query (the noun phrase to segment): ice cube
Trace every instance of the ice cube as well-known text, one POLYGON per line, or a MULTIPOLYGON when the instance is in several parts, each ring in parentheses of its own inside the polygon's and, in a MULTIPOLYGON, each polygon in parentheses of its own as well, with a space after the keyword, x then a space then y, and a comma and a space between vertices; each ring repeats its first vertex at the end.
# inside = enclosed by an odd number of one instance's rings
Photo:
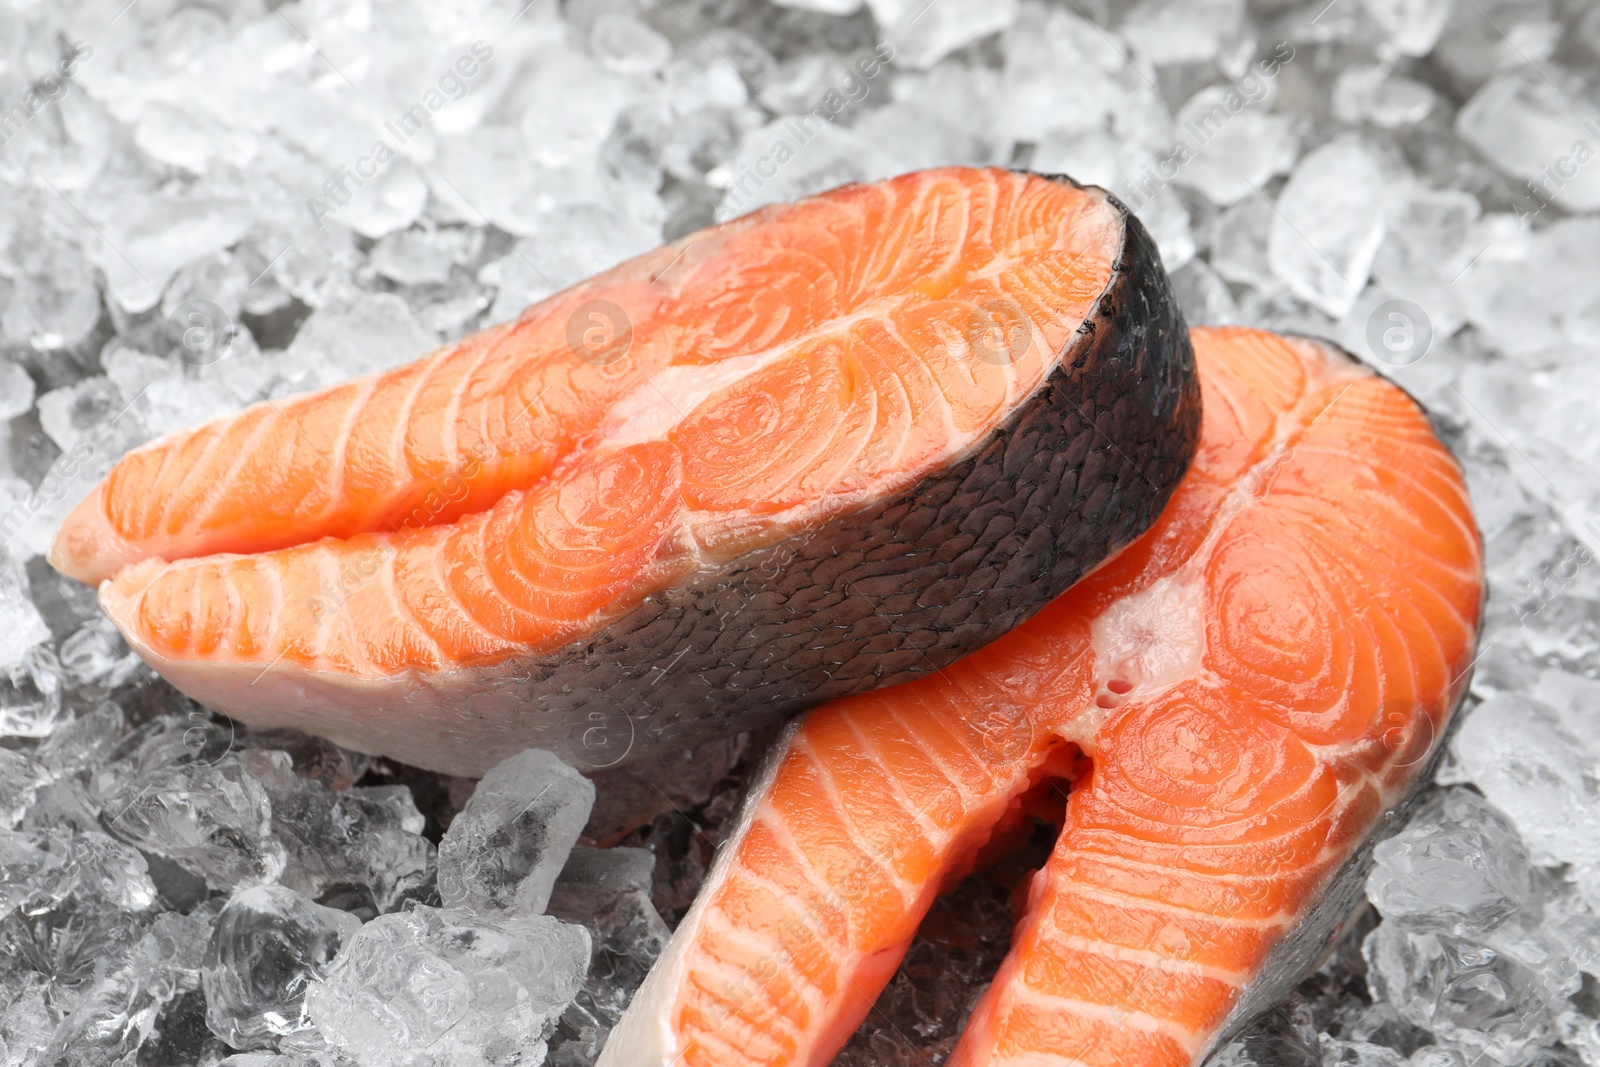
POLYGON ((1241 30, 1245 11, 1244 0, 1142 0, 1127 16, 1121 27, 1121 33, 1141 56, 1153 64, 1197 63, 1215 59, 1227 44, 1231 44, 1241 30))
POLYGON ((51 775, 44 765, 25 753, 7 748, 0 748, 0 827, 10 828, 17 825, 39 789, 50 782, 51 775))
POLYGON ((1297 994, 1292 994, 1286 1003, 1259 1017, 1228 1044, 1219 1049, 1208 1063, 1209 1067, 1322 1067, 1323 1061, 1318 1048, 1318 1032, 1310 1004, 1297 994))
POLYGON ((1384 1046, 1368 1042, 1342 1040, 1325 1034, 1320 1037, 1321 1063, 1329 1065, 1347 1065, 1351 1067, 1407 1067, 1408 1059, 1397 1051, 1384 1046))
POLYGON ((416 285, 445 282, 450 276, 452 266, 471 258, 471 246, 481 246, 482 240, 480 231, 452 227, 433 229, 410 229, 388 235, 375 245, 370 256, 370 264, 377 272, 403 285, 416 285))
POLYGON ((155 903, 156 890, 148 872, 147 860, 137 850, 100 832, 91 830, 73 835, 71 843, 71 859, 76 872, 76 892, 82 897, 87 897, 125 911, 144 911, 155 903))
POLYGON ((287 728, 262 729, 247 726, 235 737, 239 745, 246 747, 281 751, 289 754, 295 774, 315 781, 335 791, 348 789, 372 767, 372 757, 343 748, 326 739, 287 728))
POLYGON ((1600 682, 1562 669, 1552 667, 1542 670, 1530 695, 1556 711, 1566 729, 1575 736, 1584 737, 1591 736, 1597 714, 1600 710, 1600 682))
POLYGON ((379 238, 410 226, 420 217, 428 198, 429 190, 427 181, 412 160, 400 155, 383 168, 374 179, 358 190, 332 217, 339 225, 348 227, 365 238, 379 238))
MULTIPOLYGON (((579 50, 552 41, 552 47, 540 50, 522 73, 517 90, 529 99, 563 100, 562 107, 529 107, 520 112, 520 131, 527 153, 535 161, 551 168, 563 168, 592 157, 612 127, 619 112, 642 96, 639 81, 608 70, 579 50), (570 94, 568 86, 583 84, 583 94, 570 94)), ((713 62, 727 62, 697 35, 697 44, 706 51, 713 62)))
MULTIPOLYGON (((1467 319, 1480 327, 1494 346, 1513 356, 1530 356, 1591 336, 1595 322, 1600 320, 1600 296, 1588 281, 1600 271, 1600 218, 1590 216, 1561 219, 1532 234, 1521 248, 1501 256, 1495 246, 1486 241, 1471 251, 1481 257, 1459 279, 1467 319)), ((1600 161, 1593 168, 1600 176, 1600 161)))
POLYGON ((1348 68, 1339 78, 1335 85, 1333 96, 1334 113, 1345 123, 1356 126, 1367 120, 1380 128, 1391 129, 1413 125, 1424 120, 1433 109, 1437 100, 1432 90, 1422 83, 1392 73, 1388 64, 1377 64, 1372 66, 1348 68))
POLYGON ((1589 1065, 1600 1063, 1600 1020, 1573 1008, 1568 1008, 1558 1014, 1557 1023, 1562 1042, 1567 1048, 1575 1050, 1583 1063, 1589 1065))
POLYGON ((1237 87, 1211 86, 1195 94, 1178 111, 1174 120, 1178 137, 1190 156, 1178 166, 1173 180, 1199 192, 1215 203, 1226 207, 1253 195, 1273 177, 1289 171, 1294 165, 1299 151, 1299 138, 1292 118, 1266 111, 1265 89, 1254 99, 1237 87))
POLYGON ((5 985, 0 994, 5 1003, 4 1011, 0 1013, 0 1047, 4 1047, 7 1067, 25 1067, 32 1053, 46 1044, 55 1028, 60 1001, 60 992, 55 983, 45 975, 30 971, 19 974, 5 985), (12 1054, 12 1049, 21 1050, 20 1054, 12 1054))
MULTIPOLYGON (((187 706, 188 715, 163 714, 147 721, 117 741, 104 761, 95 767, 89 779, 90 790, 103 801, 119 791, 136 790, 134 783, 141 778, 170 764, 188 760, 214 763, 235 747, 235 730, 230 723, 220 722, 194 706, 187 706)), ((184 698, 178 697, 178 705, 184 707, 184 698)))
POLYGON ((887 105, 865 112, 854 126, 856 134, 876 146, 874 177, 887 177, 926 167, 953 165, 978 165, 988 162, 989 147, 971 132, 953 127, 945 117, 921 103, 908 100, 898 100, 887 105))
POLYGON ((1430 984, 1437 992, 1430 1021, 1440 1035, 1467 1048, 1488 1053, 1504 1062, 1549 1041, 1554 1029, 1534 975, 1513 960, 1491 948, 1446 935, 1436 935, 1443 954, 1430 975, 1430 984))
POLYGON ((72 385, 49 391, 38 398, 40 425, 64 452, 69 452, 85 433, 110 420, 126 403, 120 391, 108 378, 98 376, 84 379, 72 385))
POLYGON ((75 775, 104 760, 126 731, 125 717, 120 707, 114 701, 100 701, 92 708, 61 724, 40 745, 36 756, 54 773, 61 776, 75 775))
POLYGON ((333 381, 386 369, 417 358, 436 346, 436 339, 420 326, 400 297, 385 293, 361 293, 348 301, 319 308, 305 322, 286 353, 290 359, 305 360, 322 371, 324 381, 333 381))
MULTIPOLYGON (((20 709, 16 722, 26 728, 37 729, 41 726, 28 727, 26 720, 35 715, 27 709, 34 701, 26 694, 36 683, 49 685, 47 662, 32 651, 50 637, 50 630, 31 599, 29 583, 22 565, 6 547, 0 547, 0 722, 8 726, 13 720, 8 708, 14 701, 20 709), (35 671, 44 672, 35 680, 35 671)), ((55 656, 40 650, 52 662, 55 656)), ((59 689, 58 679, 54 688, 59 689)))
POLYGON ((342 1057, 310 1054, 295 1051, 284 1053, 260 1052, 249 1052, 235 1054, 219 1061, 216 1067, 338 1067, 349 1062, 342 1057))
POLYGON ((1388 46, 1401 55, 1422 56, 1431 51, 1438 40, 1456 0, 1361 0, 1363 7, 1386 34, 1388 46))
POLYGON ((120 339, 112 339, 101 351, 100 360, 106 375, 125 397, 137 396, 161 379, 172 377, 181 373, 181 365, 178 361, 149 354, 120 339))
POLYGON ((627 75, 650 74, 662 68, 672 55, 671 43, 645 23, 631 16, 616 12, 607 12, 598 17, 590 30, 589 51, 602 66, 616 73, 627 75))
POLYGON ((1462 287, 1454 284, 1482 246, 1472 243, 1481 211, 1477 198, 1463 191, 1416 188, 1399 195, 1388 214, 1384 239, 1374 258, 1372 272, 1390 296, 1408 300, 1426 310, 1434 337, 1443 338, 1457 331, 1465 319, 1462 287))
POLYGON ((1503 693, 1483 702, 1466 717, 1451 744, 1458 766, 1476 783, 1490 802, 1510 817, 1537 864, 1550 866, 1564 862, 1590 865, 1600 863, 1600 795, 1594 787, 1597 756, 1588 741, 1568 731, 1555 709, 1521 694, 1503 693))
POLYGON ((1210 240, 1211 248, 1210 264, 1227 281, 1271 291, 1281 286, 1267 259, 1267 245, 1275 214, 1271 202, 1259 197, 1252 197, 1222 211, 1212 223, 1210 240))
POLYGON ((248 230, 252 220, 251 207, 242 201, 198 192, 185 194, 180 184, 170 196, 146 196, 130 192, 101 202, 97 210, 102 224, 87 252, 91 261, 103 271, 107 282, 108 298, 130 313, 144 312, 157 304, 167 283, 183 265, 232 245, 248 230))
POLYGON ((590 950, 588 932, 544 915, 522 915, 492 919, 424 906, 406 912, 381 916, 363 926, 342 948, 323 979, 312 984, 307 999, 308 1012, 321 1034, 362 1067, 405 1067, 453 1063, 543 1062, 545 1041, 583 981, 590 950))
POLYGON ((70 1015, 60 1023, 38 1059, 39 1064, 109 1065, 135 1062, 137 1051, 151 1032, 161 1008, 169 1001, 198 987, 200 964, 211 931, 209 917, 198 912, 190 915, 168 912, 158 916, 121 964, 97 972, 70 1015))
MULTIPOLYGON (((726 184, 732 172, 725 167, 733 158, 749 128, 748 113, 743 110, 707 107, 694 110, 677 121, 669 131, 661 149, 660 161, 667 172, 685 182, 707 181, 720 186, 726 184)), ((811 123, 833 120, 808 116, 811 123)))
MULTIPOLYGON (((7 666, 0 666, 0 736, 40 738, 49 736, 59 726, 62 709, 60 664, 46 646, 35 644, 7 666)), ((0 664, 6 663, 6 657, 0 654, 0 664)))
POLYGON ((279 1036, 307 1029, 312 1025, 304 1003, 309 984, 322 977, 334 956, 362 925, 353 914, 322 906, 282 886, 258 886, 236 892, 222 909, 204 957, 201 979, 207 1002, 206 1021, 212 1032, 236 1049, 271 1048, 279 1036))
POLYGON ((114 688, 129 677, 137 667, 137 657, 131 652, 113 623, 106 617, 90 620, 62 642, 60 650, 60 665, 67 679, 74 685, 102 684, 107 688, 114 688))
POLYGON ((454 818, 439 847, 438 888, 445 906, 484 915, 500 913, 535 914, 544 912, 553 887, 594 806, 595 786, 550 752, 532 748, 502 762, 485 774, 464 810, 454 818))
POLYGON ((272 836, 272 808, 263 786, 244 770, 237 755, 228 754, 213 762, 192 762, 161 766, 128 782, 104 798, 108 830, 142 849, 167 857, 185 869, 205 879, 212 888, 225 890, 272 881, 283 873, 286 860, 285 847, 272 836))
POLYGON ((252 749, 239 757, 247 772, 265 788, 270 799, 273 837, 286 849, 286 865, 279 878, 283 884, 310 897, 318 897, 335 886, 367 891, 379 912, 397 908, 404 897, 420 890, 429 881, 434 869, 434 845, 420 835, 425 823, 408 788, 398 785, 332 790, 318 781, 297 775, 287 752, 252 749))
POLYGON ((584 1005, 606 1027, 614 1026, 671 935, 651 901, 655 855, 644 849, 620 847, 602 850, 580 845, 573 850, 554 887, 547 910, 552 917, 583 925, 591 933, 593 952, 584 992, 584 1005))
POLYGON ((25 216, 8 249, 0 252, 0 274, 8 274, 15 279, 10 298, 0 312, 0 336, 13 345, 27 346, 40 351, 76 347, 89 336, 101 314, 101 300, 94 269, 78 245, 50 231, 37 214, 25 216))
POLYGON ((498 295, 490 316, 495 319, 514 318, 529 304, 657 246, 662 238, 659 227, 651 227, 606 205, 580 204, 554 211, 543 220, 537 236, 521 240, 510 254, 485 266, 479 273, 480 280, 498 288, 498 295))
POLYGON ((895 49, 894 60, 897 65, 916 70, 926 70, 951 53, 983 38, 1007 29, 1016 18, 1019 8, 1018 0, 866 0, 878 24, 885 29, 885 38, 895 49))
POLYGON ((1440 792, 1418 811, 1404 830, 1374 847, 1375 864, 1367 885, 1367 895, 1387 920, 1417 932, 1454 933, 1465 937, 1489 932, 1531 903, 1537 909, 1534 875, 1516 831, 1507 818, 1472 791, 1458 788, 1440 792))
POLYGON ((35 397, 34 381, 24 368, 7 358, 0 356, 0 424, 28 411, 33 405, 35 397))
POLYGON ((1536 63, 1541 71, 1562 37, 1562 25, 1552 17, 1552 7, 1543 3, 1523 3, 1518 0, 1472 0, 1468 3, 1456 3, 1432 54, 1434 61, 1453 83, 1469 93, 1500 71, 1536 63))
POLYGON ((1127 69, 1126 52, 1098 26, 1066 9, 1025 2, 1016 21, 1002 37, 1005 65, 999 99, 1006 103, 996 116, 997 132, 1016 141, 1037 141, 1051 133, 1081 133, 1105 128, 1113 115, 1122 116, 1134 110, 1130 97, 1141 91, 1123 77, 1127 69), (1073 78, 1061 78, 1062 70, 1073 70, 1073 78))
POLYGON ((1269 235, 1268 254, 1272 269, 1292 293, 1337 319, 1349 311, 1366 283, 1373 259, 1385 233, 1385 210, 1394 181, 1374 150, 1356 136, 1343 136, 1316 149, 1302 159, 1279 196, 1269 235))
POLYGON ((1171 274, 1172 288, 1188 324, 1192 326, 1207 325, 1229 325, 1239 321, 1239 312, 1226 282, 1201 259, 1191 259, 1188 263, 1171 274))
POLYGON ((76 883, 76 871, 71 862, 70 844, 57 835, 23 832, 0 828, 0 911, 9 914, 19 907, 29 913, 47 910, 63 901, 76 883))
POLYGON ((1444 1044, 1467 1051, 1470 1062, 1485 1054, 1500 1063, 1512 1063, 1554 1037, 1554 1024, 1534 973, 1493 949, 1452 935, 1412 934, 1386 922, 1369 934, 1362 951, 1369 964, 1368 983, 1374 998, 1391 1003, 1410 1023, 1433 1031, 1444 1044))
POLYGON ((1458 113, 1455 126, 1461 138, 1474 145, 1486 160, 1525 184, 1520 192, 1524 211, 1534 211, 1547 200, 1572 213, 1600 209, 1600 163, 1594 160, 1600 152, 1600 109, 1585 100, 1582 84, 1563 89, 1541 72, 1521 64, 1498 75, 1481 89, 1458 113))
POLYGON ((100 829, 100 808, 84 787, 75 780, 56 780, 39 790, 34 802, 25 813, 21 826, 24 830, 47 832, 74 831, 83 832, 100 829))
POLYGON ((774 0, 779 6, 819 12, 828 15, 844 16, 852 14, 861 8, 863 0, 774 0))
MULTIPOLYGON (((252 268, 239 253, 224 250, 191 261, 179 270, 165 291, 160 304, 160 313, 164 321, 164 339, 195 353, 197 337, 185 337, 184 328, 202 325, 214 334, 236 321, 252 297, 253 281, 261 271, 260 267, 252 268), (184 317, 179 311, 186 305, 193 309, 197 300, 213 305, 208 318, 198 321, 184 317)), ((102 353, 101 363, 109 376, 116 380, 112 362, 102 353)), ((201 362, 192 355, 184 355, 184 362, 197 366, 201 362)), ((125 395, 132 396, 136 392, 119 381, 125 395)))

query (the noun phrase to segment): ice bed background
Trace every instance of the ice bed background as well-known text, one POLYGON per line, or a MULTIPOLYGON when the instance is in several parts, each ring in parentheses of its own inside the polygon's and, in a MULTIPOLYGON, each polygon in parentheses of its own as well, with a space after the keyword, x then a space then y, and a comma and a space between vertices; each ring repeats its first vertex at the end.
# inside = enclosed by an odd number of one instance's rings
MULTIPOLYGON (((1155 234, 1190 321, 1302 330, 1340 340, 1425 400, 1467 466, 1492 575, 1488 623, 1469 707, 1429 798, 1380 852, 1356 931, 1287 1004, 1217 1055, 1226 1064, 1600 1064, 1600 349, 1600 9, 1586 0, 1143 0, 789 0, 521 0, 457 3, 2 2, 0 20, 0 904, 0 1057, 5 1064, 169 1065, 399 1063, 393 1045, 453 1050, 451 1063, 488 1062, 508 1034, 533 1063, 547 1031, 550 1063, 586 1065, 700 880, 767 737, 737 738, 651 765, 610 770, 626 739, 601 729, 593 747, 597 799, 575 858, 528 851, 549 820, 583 821, 586 796, 569 780, 497 838, 459 821, 441 856, 436 846, 472 785, 216 719, 149 675, 100 616, 91 592, 53 574, 41 557, 56 522, 123 451, 172 428, 411 358, 639 251, 760 203, 933 164, 986 162, 1066 172, 1121 194, 1155 234), (465 898, 426 922, 447 873, 488 869, 517 848, 557 882, 549 919, 525 920, 465 898), (492 959, 440 935, 456 926, 505 929, 522 954, 492 959), (487 1013, 464 992, 474 980, 525 992, 523 1013, 487 1013), (592 951, 561 920, 589 928, 592 951)), ((1028 855, 967 881, 942 904, 841 1064, 939 1064, 1009 937, 1008 889, 1027 871, 1028 855)), ((551 783, 534 772, 506 780, 508 811, 551 783)))

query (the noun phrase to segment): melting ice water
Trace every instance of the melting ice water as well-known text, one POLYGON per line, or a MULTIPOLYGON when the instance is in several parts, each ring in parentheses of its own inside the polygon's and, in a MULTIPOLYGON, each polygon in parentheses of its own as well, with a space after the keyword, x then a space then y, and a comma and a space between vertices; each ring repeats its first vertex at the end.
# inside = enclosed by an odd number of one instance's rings
MULTIPOLYGON (((40 557, 59 518, 123 451, 170 429, 410 358, 655 244, 764 202, 945 161, 1060 168, 1114 188, 1155 234, 1191 322, 1241 322, 1329 335, 1389 372, 1429 406, 1464 460, 1486 540, 1492 593, 1473 697, 1433 791, 1375 856, 1368 916, 1292 1000, 1217 1054, 1219 1065, 1600 1064, 1600 422, 1600 10, 1584 0, 932 0, 584 0, 468 3, 170 5, 0 0, 0 908, 0 1065, 283 1066, 402 1063, 425 1038, 450 1062, 493 1062, 508 1042, 564 1067, 589 1064, 700 882, 760 748, 739 741, 583 779, 529 756, 497 771, 470 802, 472 784, 368 759, 297 734, 232 728, 151 678, 99 614, 92 592, 54 575, 40 557), (461 994, 476 983, 516 1002, 514 1011, 461 994)), ((979 878, 947 904, 840 1061, 900 1066, 941 1062, 1010 934, 1005 890, 979 878)))

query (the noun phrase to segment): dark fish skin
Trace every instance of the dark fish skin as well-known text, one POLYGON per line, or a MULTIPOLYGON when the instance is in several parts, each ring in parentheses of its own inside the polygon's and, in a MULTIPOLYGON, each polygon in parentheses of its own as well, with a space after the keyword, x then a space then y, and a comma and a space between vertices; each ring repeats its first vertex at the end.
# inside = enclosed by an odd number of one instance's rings
POLYGON ((1124 205, 1109 198, 1125 222, 1125 241, 1108 287, 1041 389, 972 450, 966 458, 892 496, 653 595, 591 637, 540 659, 498 667, 483 688, 516 694, 522 708, 510 730, 521 744, 552 748, 579 767, 608 766, 775 721, 836 698, 907 681, 946 665, 1012 630, 1152 524, 1186 470, 1199 438, 1201 399, 1188 332, 1151 236, 1124 205))

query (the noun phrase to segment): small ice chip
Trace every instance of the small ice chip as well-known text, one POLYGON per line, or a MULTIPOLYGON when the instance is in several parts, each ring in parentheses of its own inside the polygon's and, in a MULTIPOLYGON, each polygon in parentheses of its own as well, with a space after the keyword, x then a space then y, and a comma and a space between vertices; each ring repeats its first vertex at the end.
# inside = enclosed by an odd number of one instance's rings
POLYGON ((270 1048, 278 1037, 306 1029, 312 1025, 304 1002, 310 983, 322 977, 337 952, 362 926, 356 915, 322 906, 282 886, 257 886, 237 892, 222 909, 202 964, 202 983, 207 1002, 206 1021, 212 1032, 236 1049, 270 1048))
POLYGON ((307 997, 308 1012, 322 1035, 363 1067, 416 1067, 458 1063, 542 1063, 544 1043, 583 982, 590 952, 590 937, 584 929, 546 916, 528 915, 492 919, 422 906, 406 912, 381 916, 361 928, 339 953, 323 980, 314 983, 307 997))
POLYGON ((531 748, 497 765, 484 776, 470 801, 447 830, 439 849, 438 888, 445 906, 485 915, 509 911, 521 914, 544 913, 553 887, 594 806, 594 785, 550 752, 531 748))

